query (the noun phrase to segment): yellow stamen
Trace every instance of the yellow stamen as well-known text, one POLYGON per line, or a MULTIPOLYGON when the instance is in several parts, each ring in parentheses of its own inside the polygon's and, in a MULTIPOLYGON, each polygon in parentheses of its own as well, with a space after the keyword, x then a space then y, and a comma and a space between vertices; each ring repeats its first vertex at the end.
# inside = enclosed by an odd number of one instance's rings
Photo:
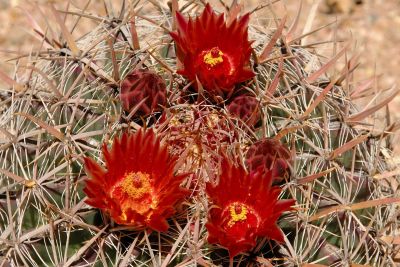
POLYGON ((217 48, 213 48, 210 50, 204 55, 203 60, 204 62, 212 67, 213 67, 223 62, 224 61, 222 56, 225 55, 217 48))
POLYGON ((127 216, 125 212, 123 211, 121 215, 120 216, 120 220, 125 221, 127 220, 127 216))
POLYGON ((151 192, 150 177, 148 173, 136 172, 130 172, 125 175, 120 185, 123 192, 129 195, 130 198, 136 199, 141 198, 144 194, 149 193, 151 192))
POLYGON ((245 205, 237 203, 233 203, 235 204, 231 204, 230 209, 230 214, 231 218, 228 223, 229 228, 230 227, 233 226, 236 222, 241 221, 245 221, 247 218, 248 209, 247 208, 245 205))

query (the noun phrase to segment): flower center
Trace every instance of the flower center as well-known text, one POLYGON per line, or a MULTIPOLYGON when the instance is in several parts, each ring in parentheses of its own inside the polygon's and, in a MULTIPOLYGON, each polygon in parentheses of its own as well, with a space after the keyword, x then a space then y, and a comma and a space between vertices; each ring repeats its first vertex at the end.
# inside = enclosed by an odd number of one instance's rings
POLYGON ((227 226, 232 227, 236 222, 241 221, 245 221, 247 218, 248 211, 247 207, 243 204, 239 203, 234 203, 229 206, 230 215, 230 219, 227 226))
POLYGON ((224 61, 223 56, 224 55, 222 51, 217 47, 215 47, 202 53, 205 53, 203 57, 203 61, 211 67, 213 67, 223 62, 224 61))
POLYGON ((138 199, 140 198, 145 194, 151 192, 150 177, 148 173, 136 172, 131 172, 126 174, 125 175, 120 185, 121 189, 121 191, 125 193, 130 197, 134 199, 138 199))

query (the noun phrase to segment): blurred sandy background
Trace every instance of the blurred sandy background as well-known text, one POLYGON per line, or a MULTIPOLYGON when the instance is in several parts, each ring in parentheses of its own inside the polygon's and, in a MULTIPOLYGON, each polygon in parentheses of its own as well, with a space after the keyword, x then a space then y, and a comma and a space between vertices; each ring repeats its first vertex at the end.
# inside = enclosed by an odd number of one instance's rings
MULTIPOLYGON (((311 28, 314 29, 332 22, 337 21, 334 25, 318 32, 308 39, 308 42, 335 39, 342 40, 352 40, 352 49, 361 52, 360 65, 357 75, 356 80, 366 79, 376 74, 382 74, 377 85, 378 89, 386 89, 395 84, 400 88, 400 0, 303 0, 303 7, 301 15, 298 35, 300 35, 309 16, 311 7, 317 7, 314 20, 311 28)), ((88 10, 93 13, 104 14, 104 6, 98 1, 82 1, 74 0, 68 1, 52 0, 27 1, 23 0, 0 0, 0 69, 9 73, 13 72, 13 66, 5 60, 12 58, 19 52, 29 54, 34 43, 38 44, 30 25, 30 16, 40 21, 46 19, 46 8, 38 9, 37 7, 48 2, 54 3, 57 8, 64 10, 69 1, 72 7, 82 8, 89 2, 88 10)), ((289 21, 294 19, 300 0, 282 0, 274 6, 280 6, 276 13, 280 16, 285 12, 289 12, 289 21)), ((400 120, 400 94, 390 105, 392 120, 400 120)), ((269 0, 247 0, 241 2, 245 3, 246 10, 250 10, 260 4, 269 2, 269 0)), ((332 46, 324 50, 323 45, 320 53, 332 57, 332 46)), ((89 21, 84 21, 82 31, 89 31, 93 24, 89 21)), ((400 163, 400 144, 396 148, 395 155, 400 163)), ((381 113, 375 116, 375 121, 382 121, 381 113)), ((395 137, 395 142, 400 143, 400 138, 398 133, 395 137)), ((119 0, 109 2, 117 3, 122 2, 119 0)), ((256 16, 262 16, 261 12, 256 16)))

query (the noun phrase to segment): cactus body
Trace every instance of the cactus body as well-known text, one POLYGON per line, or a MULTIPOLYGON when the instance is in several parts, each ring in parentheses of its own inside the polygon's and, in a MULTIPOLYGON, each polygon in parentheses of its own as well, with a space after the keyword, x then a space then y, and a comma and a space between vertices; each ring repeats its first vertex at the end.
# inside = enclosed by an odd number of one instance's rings
MULTIPOLYGON (((239 16, 240 6, 233 6, 230 11, 218 12, 218 19, 237 27, 241 18, 250 19, 248 31, 251 48, 244 51, 250 60, 240 59, 246 75, 220 88, 201 87, 194 76, 179 76, 180 55, 170 34, 176 26, 195 25, 194 18, 205 7, 198 1, 182 4, 180 17, 174 14, 177 1, 172 1, 171 10, 155 1, 142 1, 122 7, 117 15, 106 0, 107 12, 105 18, 83 11, 82 16, 92 19, 98 26, 76 39, 63 28, 63 34, 51 36, 41 32, 46 50, 40 51, 23 67, 16 62, 17 71, 2 95, 4 109, 0 116, 0 245, 1 265, 20 266, 227 266, 303 266, 307 264, 318 266, 395 266, 399 234, 397 185, 400 178, 388 161, 390 151, 382 140, 392 128, 377 132, 362 121, 372 112, 361 112, 352 101, 354 59, 347 60, 345 69, 332 78, 327 74, 325 62, 313 49, 302 45, 295 29, 285 27, 284 20, 278 20, 274 28, 263 26, 260 20, 252 20, 253 14, 239 16), (89 157, 99 165, 107 166, 101 147, 111 147, 123 132, 137 133, 140 128, 151 128, 161 140, 150 147, 168 147, 153 158, 163 158, 168 153, 176 159, 168 177, 185 177, 180 186, 188 195, 173 211, 164 213, 162 227, 145 229, 113 219, 108 208, 89 206, 87 196, 94 199, 98 189, 84 190, 88 177, 84 170, 84 158, 89 157), (262 201, 246 199, 239 208, 210 216, 210 211, 220 204, 209 188, 225 176, 238 178, 237 173, 257 178, 258 187, 254 184, 250 195, 260 195, 265 188, 274 188, 274 203, 294 203, 291 209, 283 204, 273 218, 277 223, 272 234, 260 229, 256 218, 264 212, 243 214, 244 204, 262 206, 262 201), (241 233, 241 229, 223 232, 218 228, 218 238, 208 239, 210 228, 206 224, 232 226, 226 218, 241 223, 249 218, 252 224, 247 228, 261 231, 237 252, 222 234, 241 233), (259 168, 265 168, 270 175, 286 178, 273 186, 260 178, 259 168), (247 89, 255 100, 243 105, 237 95, 247 89), (243 169, 223 174, 228 160, 231 171, 245 166, 251 175, 243 169), (136 106, 141 122, 128 115, 136 106), (180 21, 189 15, 193 16, 192 22, 180 21), (134 71, 145 66, 147 71, 134 71)), ((246 191, 241 184, 239 192, 219 190, 229 202, 237 196, 247 197, 246 191)), ((160 164, 148 158, 149 173, 160 164)), ((168 204, 176 200, 169 195, 162 195, 168 204)), ((160 195, 168 191, 168 184, 162 184, 165 189, 157 191, 160 195)), ((66 20, 73 19, 67 11, 66 20)), ((169 184, 177 187, 176 181, 169 184)))

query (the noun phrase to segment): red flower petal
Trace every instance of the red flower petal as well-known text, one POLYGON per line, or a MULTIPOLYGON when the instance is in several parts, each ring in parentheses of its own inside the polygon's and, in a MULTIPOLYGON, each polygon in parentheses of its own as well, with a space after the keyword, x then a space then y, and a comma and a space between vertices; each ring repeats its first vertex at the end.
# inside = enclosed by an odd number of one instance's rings
POLYGON ((233 88, 235 84, 251 79, 255 75, 250 68, 251 42, 248 41, 248 28, 249 14, 233 21, 230 26, 227 26, 223 14, 216 15, 208 3, 202 14, 193 21, 190 17, 187 21, 178 11, 176 15, 177 19, 177 31, 169 33, 176 42, 177 50, 177 56, 183 64, 184 68, 177 71, 192 81, 196 81, 196 77, 207 91, 213 94, 220 94, 223 92, 230 92, 233 88))
POLYGON ((217 243, 228 249, 231 257, 235 257, 238 253, 252 249, 256 244, 256 237, 266 237, 275 240, 279 242, 283 242, 283 233, 275 223, 283 211, 289 210, 295 200, 278 200, 281 189, 275 186, 271 187, 272 176, 271 171, 265 172, 255 172, 247 174, 243 167, 236 167, 231 164, 225 159, 222 163, 221 167, 222 171, 218 185, 207 184, 206 191, 214 205, 209 212, 208 222, 206 225, 209 235, 207 240, 211 243, 217 243))
POLYGON ((148 227, 158 231, 165 231, 169 228, 166 219, 175 213, 174 206, 187 195, 187 191, 179 186, 186 175, 174 176, 173 171, 177 158, 170 157, 165 146, 161 145, 158 138, 151 129, 146 131, 140 130, 134 134, 123 134, 121 138, 116 138, 110 151, 104 144, 103 149, 107 170, 105 171, 91 159, 85 158, 85 165, 86 171, 91 178, 87 181, 84 191, 88 196, 86 203, 95 207, 100 208, 109 213, 112 218, 119 224, 148 227))

